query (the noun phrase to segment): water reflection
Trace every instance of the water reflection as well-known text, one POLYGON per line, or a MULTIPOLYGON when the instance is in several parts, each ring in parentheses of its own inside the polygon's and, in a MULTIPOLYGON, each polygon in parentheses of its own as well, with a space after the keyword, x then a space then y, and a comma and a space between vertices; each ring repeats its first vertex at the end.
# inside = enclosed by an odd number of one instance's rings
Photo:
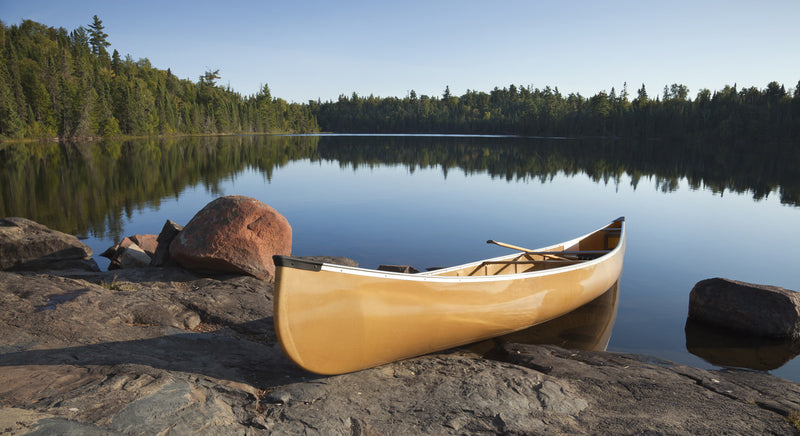
POLYGON ((748 335, 703 324, 695 321, 688 320, 685 329, 687 350, 691 353, 714 365, 722 367, 744 368, 763 371, 767 371, 779 368, 800 354, 800 341, 793 341, 777 338, 768 338, 748 335))
POLYGON ((207 137, 155 138, 127 141, 109 141, 73 144, 33 143, 0 145, 0 216, 22 216, 68 233, 101 237, 108 235, 119 241, 122 230, 122 218, 147 207, 158 208, 161 200, 178 196, 188 187, 202 184, 213 194, 218 194, 220 184, 232 176, 248 168, 255 168, 269 180, 275 168, 313 154, 319 138, 311 137, 207 137))
POLYGON ((758 200, 777 190, 784 204, 800 205, 800 167, 797 156, 789 155, 782 147, 766 152, 731 150, 719 144, 576 140, 506 137, 393 136, 334 136, 255 136, 155 138, 126 141, 106 141, 76 144, 34 143, 0 145, 0 216, 23 216, 69 233, 120 238, 122 218, 146 207, 158 207, 161 200, 177 197, 188 187, 202 185, 214 195, 225 181, 246 169, 257 169, 269 182, 275 169, 297 160, 338 162, 340 166, 357 168, 381 165, 403 165, 412 173, 419 168, 441 168, 445 176, 453 170, 466 173, 486 172, 497 179, 550 181, 559 174, 571 175, 585 174, 597 183, 619 183, 623 175, 629 175, 634 190, 643 177, 655 179, 657 190, 673 191, 684 177, 693 189, 704 187, 720 194, 726 191, 749 192, 758 200))
POLYGON ((603 351, 607 348, 615 322, 619 301, 619 282, 617 282, 600 296, 588 303, 562 316, 541 324, 513 333, 471 345, 467 349, 487 357, 502 355, 501 346, 506 343, 533 344, 545 344, 556 345, 563 348, 596 351, 603 351))

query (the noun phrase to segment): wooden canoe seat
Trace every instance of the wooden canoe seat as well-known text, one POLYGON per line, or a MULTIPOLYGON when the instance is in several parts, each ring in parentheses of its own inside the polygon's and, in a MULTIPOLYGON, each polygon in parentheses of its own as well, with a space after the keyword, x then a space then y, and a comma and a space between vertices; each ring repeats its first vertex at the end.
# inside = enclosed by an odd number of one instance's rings
POLYGON ((483 275, 513 274, 528 271, 535 269, 546 269, 568 265, 582 263, 594 259, 610 252, 610 250, 584 250, 582 251, 536 251, 526 252, 521 255, 527 258, 522 260, 500 260, 494 261, 490 260, 484 261, 467 274, 468 276, 483 275), (534 259, 533 256, 540 256, 542 259, 534 259))

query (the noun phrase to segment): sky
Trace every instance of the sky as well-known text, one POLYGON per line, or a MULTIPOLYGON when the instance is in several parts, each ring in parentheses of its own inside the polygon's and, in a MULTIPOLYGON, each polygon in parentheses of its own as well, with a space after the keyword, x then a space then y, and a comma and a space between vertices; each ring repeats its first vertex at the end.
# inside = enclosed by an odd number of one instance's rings
POLYGON ((644 84, 651 99, 663 92, 663 87, 675 83, 687 86, 693 99, 700 89, 720 90, 726 85, 764 89, 771 80, 783 84, 790 93, 800 81, 800 0, 720 1, 690 0, 654 1, 575 0, 531 1, 416 0, 387 2, 375 0, 307 1, 303 0, 225 1, 116 0, 90 1, 41 0, 0 0, 0 20, 9 27, 27 19, 70 31, 90 24, 94 14, 101 18, 113 50, 136 59, 147 58, 153 66, 194 82, 206 71, 219 70, 219 83, 247 96, 257 93, 266 83, 274 96, 293 102, 336 100, 342 94, 406 97, 412 89, 419 95, 441 96, 446 88, 459 97, 469 90, 489 92, 496 87, 559 88, 561 94, 578 93, 586 97, 614 88, 618 95, 626 84, 631 99, 644 84))

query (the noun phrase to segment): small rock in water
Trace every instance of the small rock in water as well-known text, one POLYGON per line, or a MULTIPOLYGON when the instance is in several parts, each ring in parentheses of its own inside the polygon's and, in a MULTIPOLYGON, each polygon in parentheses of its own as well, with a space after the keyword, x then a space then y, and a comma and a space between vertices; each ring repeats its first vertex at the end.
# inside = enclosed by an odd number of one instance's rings
POLYGON ((796 339, 800 338, 800 293, 779 287, 754 284, 719 278, 714 278, 698 282, 690 292, 689 318, 695 320, 760 336, 781 337, 796 339))

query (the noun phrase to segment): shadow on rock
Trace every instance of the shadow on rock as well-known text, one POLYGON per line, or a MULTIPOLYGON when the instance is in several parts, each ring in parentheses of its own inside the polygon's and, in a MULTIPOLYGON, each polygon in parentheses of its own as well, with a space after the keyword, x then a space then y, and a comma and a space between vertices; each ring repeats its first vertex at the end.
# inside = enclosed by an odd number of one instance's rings
POLYGON ((90 345, 48 349, 39 349, 11 352, 0 355, 0 366, 37 365, 105 366, 110 367, 122 365, 141 365, 163 370, 190 373, 263 387, 313 379, 318 376, 302 370, 288 359, 277 344, 264 344, 236 336, 234 330, 253 330, 252 326, 273 322, 270 318, 241 324, 213 333, 191 333, 175 329, 173 334, 147 339, 99 343, 90 345))

